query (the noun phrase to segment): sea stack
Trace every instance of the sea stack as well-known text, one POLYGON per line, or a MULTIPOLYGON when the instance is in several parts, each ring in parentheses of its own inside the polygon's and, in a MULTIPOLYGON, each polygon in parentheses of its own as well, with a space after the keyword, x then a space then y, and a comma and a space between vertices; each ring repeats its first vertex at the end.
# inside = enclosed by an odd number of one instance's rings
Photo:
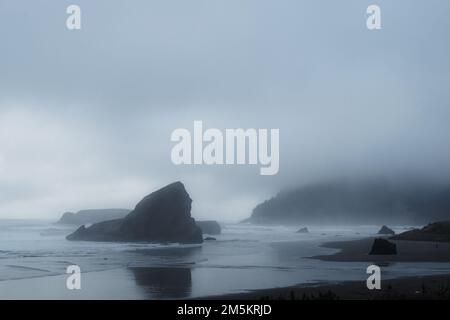
POLYGON ((104 221, 124 218, 132 210, 124 209, 90 209, 86 210, 81 210, 76 213, 70 212, 65 212, 60 219, 56 224, 72 225, 78 226, 96 223, 104 221))
POLYGON ((135 209, 122 219, 111 220, 97 223, 87 228, 83 226, 66 238, 70 240, 136 242, 177 243, 202 243, 203 238, 201 229, 196 225, 195 221, 191 216, 191 206, 192 200, 181 182, 175 182, 147 196, 136 205, 135 209))
POLYGON ((379 230, 377 234, 384 235, 395 235, 395 231, 394 231, 385 225, 383 225, 380 230, 379 230))
POLYGON ((304 228, 300 228, 297 232, 296 230, 296 233, 309 233, 309 231, 307 227, 302 227, 304 228))

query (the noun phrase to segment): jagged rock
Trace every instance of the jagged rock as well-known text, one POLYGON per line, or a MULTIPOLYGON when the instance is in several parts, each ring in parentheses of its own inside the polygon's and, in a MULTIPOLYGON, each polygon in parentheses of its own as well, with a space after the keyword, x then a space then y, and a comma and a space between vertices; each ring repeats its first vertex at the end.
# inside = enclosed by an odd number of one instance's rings
POLYGON ((207 237, 203 240, 208 241, 214 241, 217 239, 213 237, 207 237))
POLYGON ((106 221, 95 224, 87 228, 83 226, 67 237, 68 240, 103 241, 140 242, 153 242, 164 243, 168 242, 185 243, 201 243, 203 239, 201 230, 196 224, 190 213, 192 201, 181 182, 175 182, 147 196, 137 204, 134 210, 128 214, 125 218, 106 221))
POLYGON ((307 227, 303 227, 305 228, 302 228, 295 232, 298 233, 309 233, 309 231, 307 227))
POLYGON ((378 232, 378 234, 387 235, 385 234, 394 235, 395 233, 395 231, 394 231, 385 225, 384 224, 378 232))
POLYGON ((375 238, 370 252, 369 255, 396 255, 397 253, 397 249, 396 244, 389 241, 385 239, 379 238, 376 239, 375 238))
POLYGON ((408 231, 404 232, 393 237, 391 239, 399 240, 420 241, 450 242, 450 220, 448 221, 442 221, 429 224, 421 229, 415 229, 408 231))
POLYGON ((66 237, 67 240, 72 240, 95 241, 103 241, 107 242, 112 241, 126 241, 120 232, 120 228, 123 222, 123 219, 117 219, 115 220, 110 220, 102 222, 97 223, 87 228, 84 225, 78 228, 75 232, 71 234, 66 237))
POLYGON ((58 224, 76 225, 78 226, 96 223, 103 221, 118 219, 124 218, 132 210, 126 209, 90 209, 88 210, 81 210, 76 213, 70 212, 65 212, 57 223, 58 224))
POLYGON ((215 235, 221 234, 221 227, 217 221, 196 221, 197 226, 199 226, 204 234, 215 235))

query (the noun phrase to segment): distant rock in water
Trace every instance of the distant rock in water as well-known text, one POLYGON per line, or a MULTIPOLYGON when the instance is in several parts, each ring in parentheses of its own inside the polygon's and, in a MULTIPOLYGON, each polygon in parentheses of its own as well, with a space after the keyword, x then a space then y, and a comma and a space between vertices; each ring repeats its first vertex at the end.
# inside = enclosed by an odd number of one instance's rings
POLYGON ((213 237, 207 237, 203 240, 208 241, 214 241, 217 239, 213 237))
POLYGON ((196 221, 197 226, 199 226, 204 234, 215 235, 221 234, 221 228, 220 224, 216 221, 196 221))
POLYGON ((309 233, 309 231, 307 227, 303 227, 305 228, 302 228, 295 232, 298 233, 309 233))
POLYGON ((261 203, 254 208, 250 217, 244 221, 256 224, 282 224, 286 225, 301 224, 342 224, 346 225, 373 224, 424 224, 431 220, 436 221, 450 219, 450 185, 442 186, 437 186, 419 182, 415 183, 391 183, 382 179, 374 179, 367 181, 333 181, 308 185, 280 192, 276 196, 261 203))
POLYGON ((378 232, 378 234, 383 235, 394 235, 395 233, 395 231, 394 231, 385 225, 384 224, 378 232))
POLYGON ((132 211, 128 209, 91 209, 89 210, 83 210, 76 212, 78 213, 68 212, 64 213, 63 215, 57 223, 58 224, 63 224, 80 226, 83 225, 97 223, 103 221, 123 218, 132 211))
POLYGON ((175 243, 202 243, 203 238, 201 229, 196 225, 195 221, 191 216, 191 205, 192 201, 181 182, 175 182, 147 196, 136 205, 135 209, 128 214, 125 218, 106 221, 95 224, 87 228, 83 226, 67 237, 68 240, 101 241, 140 242, 175 243))
POLYGON ((375 238, 370 252, 369 255, 396 255, 397 253, 397 249, 396 244, 389 241, 385 239, 379 238, 376 239, 375 238))
POLYGON ((393 237, 391 239, 399 240, 420 241, 450 242, 450 221, 445 221, 437 222, 429 224, 421 229, 415 229, 408 231, 404 232, 393 237))

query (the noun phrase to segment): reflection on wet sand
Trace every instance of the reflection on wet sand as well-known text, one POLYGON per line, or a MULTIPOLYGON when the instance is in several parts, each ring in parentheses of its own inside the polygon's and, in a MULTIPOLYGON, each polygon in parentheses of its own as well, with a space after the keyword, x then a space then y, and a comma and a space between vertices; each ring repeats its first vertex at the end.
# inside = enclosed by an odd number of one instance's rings
POLYGON ((134 267, 129 269, 133 272, 137 285, 143 287, 148 299, 167 299, 188 297, 191 293, 192 284, 191 273, 191 268, 177 268, 175 267, 165 268, 134 267))
MULTIPOLYGON (((187 264, 193 264, 196 260, 201 259, 202 250, 201 246, 186 248, 187 247, 179 248, 164 248, 140 249, 131 251, 134 253, 142 254, 147 259, 155 258, 155 264, 163 262, 174 265, 176 264, 179 265, 180 263, 187 264)), ((152 260, 146 260, 148 262, 152 260)))

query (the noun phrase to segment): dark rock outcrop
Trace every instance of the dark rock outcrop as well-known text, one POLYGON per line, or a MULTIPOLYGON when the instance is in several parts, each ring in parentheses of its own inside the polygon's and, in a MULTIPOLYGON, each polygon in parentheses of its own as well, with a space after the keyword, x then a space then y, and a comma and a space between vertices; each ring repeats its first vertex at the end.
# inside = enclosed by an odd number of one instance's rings
POLYGON ((132 210, 126 209, 91 209, 87 210, 83 210, 76 212, 78 213, 68 212, 64 213, 60 220, 55 223, 60 224, 74 225, 78 226, 96 223, 103 221, 109 220, 120 219, 125 217, 132 210))
POLYGON ((305 228, 302 228, 295 232, 298 233, 309 233, 309 231, 307 227, 303 227, 305 228))
POLYGON ((308 185, 280 192, 276 196, 261 203, 254 208, 250 218, 243 221, 258 224, 292 225, 297 224, 342 224, 346 225, 373 224, 423 224, 431 221, 437 221, 450 219, 450 185, 439 187, 425 183, 393 183, 379 178, 367 181, 353 181, 349 180, 333 181, 308 185))
POLYGON ((429 224, 421 229, 416 229, 404 232, 393 237, 391 239, 399 240, 420 241, 450 242, 450 220, 446 221, 437 222, 429 224))
POLYGON ((378 232, 378 234, 383 235, 394 235, 395 233, 395 231, 394 231, 385 225, 384 224, 378 232))
POLYGON ((181 182, 175 182, 147 196, 137 204, 134 210, 128 214, 125 218, 106 221, 95 224, 87 228, 83 226, 67 237, 68 240, 105 241, 138 242, 179 243, 201 243, 203 239, 201 230, 196 224, 190 213, 192 201, 181 182))
POLYGON ((221 227, 217 221, 196 221, 197 226, 199 226, 204 234, 215 235, 221 234, 221 227))
POLYGON ((207 237, 203 240, 208 241, 214 241, 217 239, 213 237, 207 237))
POLYGON ((84 225, 78 228, 75 232, 71 234, 66 237, 67 240, 72 240, 95 241, 103 241, 107 242, 112 241, 126 241, 122 234, 120 232, 120 228, 123 222, 123 219, 116 219, 114 220, 110 220, 97 223, 87 228, 84 225))
POLYGON ((397 253, 397 249, 396 244, 389 241, 385 239, 379 238, 376 239, 375 238, 370 252, 369 255, 396 255, 397 253))

